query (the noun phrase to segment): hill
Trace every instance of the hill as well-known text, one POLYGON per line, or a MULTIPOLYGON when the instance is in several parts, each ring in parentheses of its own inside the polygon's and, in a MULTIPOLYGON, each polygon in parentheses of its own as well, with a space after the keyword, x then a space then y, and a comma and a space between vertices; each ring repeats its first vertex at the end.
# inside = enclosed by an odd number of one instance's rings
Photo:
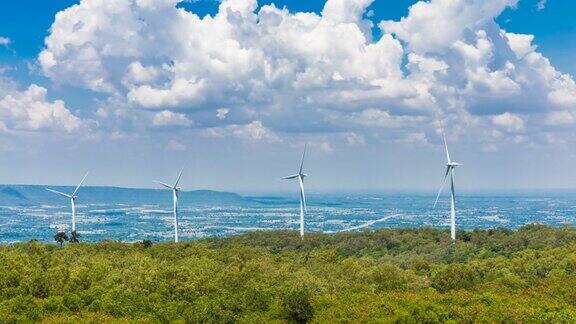
MULTIPOLYGON (((138 203, 144 201, 149 204, 158 204, 172 201, 172 195, 164 189, 144 189, 130 188, 89 186, 81 188, 79 193, 81 202, 86 204, 95 203, 123 204, 138 203)), ((54 203, 55 199, 65 199, 45 190, 48 187, 65 193, 74 191, 74 187, 66 186, 21 185, 0 185, 0 203, 4 205, 28 205, 49 204, 54 203)), ((216 202, 220 204, 235 203, 242 201, 242 197, 234 193, 205 190, 195 190, 193 191, 180 191, 180 198, 188 203, 197 203, 210 204, 216 202)))
POLYGON ((303 323, 372 322, 428 323, 449 322, 576 322, 576 229, 569 227, 555 228, 539 225, 528 225, 516 231, 500 229, 459 232, 459 240, 452 245, 446 231, 431 229, 389 229, 357 233, 309 234, 302 242, 294 231, 254 232, 227 238, 214 238, 190 242, 153 244, 149 243, 125 244, 106 241, 93 244, 69 244, 62 247, 34 242, 0 246, 0 318, 5 321, 82 322, 216 322, 220 323, 289 322, 303 323))

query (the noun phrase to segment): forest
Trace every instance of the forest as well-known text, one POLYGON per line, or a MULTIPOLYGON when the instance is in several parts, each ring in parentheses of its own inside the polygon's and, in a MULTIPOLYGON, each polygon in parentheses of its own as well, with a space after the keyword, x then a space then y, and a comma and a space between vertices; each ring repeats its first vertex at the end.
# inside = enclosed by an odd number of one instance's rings
POLYGON ((535 322, 576 323, 576 229, 568 226, 556 228, 542 225, 527 225, 517 230, 499 229, 459 231, 457 241, 452 244, 447 231, 433 228, 404 228, 333 234, 307 233, 303 240, 293 231, 260 231, 224 238, 212 238, 176 243, 146 241, 135 243, 114 242, 50 244, 33 241, 0 246, 0 322, 89 323, 139 322, 236 323, 287 323, 392 322, 398 323, 479 322, 535 322))

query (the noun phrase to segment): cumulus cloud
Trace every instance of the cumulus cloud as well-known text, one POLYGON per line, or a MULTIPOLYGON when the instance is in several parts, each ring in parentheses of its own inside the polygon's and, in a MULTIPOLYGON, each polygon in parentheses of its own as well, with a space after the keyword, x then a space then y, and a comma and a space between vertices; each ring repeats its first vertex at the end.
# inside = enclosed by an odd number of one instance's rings
POLYGON ((0 93, 0 130, 5 131, 46 131, 63 132, 68 133, 80 130, 84 125, 83 121, 74 115, 66 108, 65 103, 61 100, 57 100, 51 101, 46 98, 47 94, 47 89, 38 85, 32 84, 25 91, 20 91, 13 89, 2 95, 0 93))
POLYGON ((382 21, 379 26, 386 32, 394 34, 397 38, 407 42, 409 50, 421 53, 447 51, 450 46, 464 37, 466 32, 473 32, 486 26, 507 7, 515 6, 519 0, 434 0, 432 1, 420 1, 410 7, 408 16, 404 17, 399 21, 382 21))
POLYGON ((544 114, 550 117, 539 119, 550 125, 559 121, 554 111, 571 112, 576 106, 576 85, 572 76, 557 71, 533 43, 534 36, 506 32, 494 20, 504 9, 518 6, 518 0, 441 0, 421 1, 411 6, 407 16, 397 21, 378 22, 383 35, 376 39, 371 31, 375 24, 365 12, 374 0, 328 0, 320 14, 288 11, 272 5, 258 6, 256 0, 223 0, 214 16, 201 17, 176 6, 178 0, 145 1, 139 0, 121 0, 111 3, 94 0, 83 0, 78 4, 58 13, 38 59, 44 74, 56 82, 76 85, 110 96, 125 109, 157 110, 153 122, 155 126, 173 125, 204 128, 213 135, 242 137, 254 140, 278 138, 277 133, 376 132, 401 125, 409 126, 401 137, 413 142, 425 142, 424 132, 413 127, 429 128, 436 115, 459 120, 469 133, 484 133, 483 126, 515 133, 540 124, 524 123, 523 115, 544 114))
POLYGON ((161 70, 153 66, 147 67, 143 66, 139 61, 134 61, 128 65, 126 73, 124 75, 123 84, 128 85, 134 84, 135 85, 139 84, 143 84, 151 82, 157 79, 161 73, 161 70))
POLYGON ((524 122, 522 118, 507 112, 500 115, 494 116, 492 117, 492 121, 494 125, 501 127, 506 130, 510 132, 518 132, 524 130, 524 122))
POLYGON ((534 39, 534 35, 509 33, 505 33, 505 35, 511 50, 515 53, 517 59, 522 59, 528 54, 534 52, 536 48, 532 43, 534 39))

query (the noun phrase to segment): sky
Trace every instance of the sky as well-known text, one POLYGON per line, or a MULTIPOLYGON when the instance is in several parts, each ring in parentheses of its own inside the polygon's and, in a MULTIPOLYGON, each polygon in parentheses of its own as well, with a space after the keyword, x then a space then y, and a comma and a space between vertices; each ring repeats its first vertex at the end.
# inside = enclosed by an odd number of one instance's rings
POLYGON ((387 190, 435 190, 440 184, 446 163, 441 133, 443 125, 452 158, 464 165, 456 170, 458 190, 576 188, 576 64, 576 26, 570 1, 544 0, 333 0, 323 1, 187 0, 81 0, 6 2, 0 9, 0 184, 75 184, 87 170, 91 172, 86 184, 153 188, 152 180, 171 181, 184 166, 183 189, 214 189, 245 193, 289 191, 297 185, 278 179, 297 170, 305 143, 309 144, 305 167, 308 191, 387 190))

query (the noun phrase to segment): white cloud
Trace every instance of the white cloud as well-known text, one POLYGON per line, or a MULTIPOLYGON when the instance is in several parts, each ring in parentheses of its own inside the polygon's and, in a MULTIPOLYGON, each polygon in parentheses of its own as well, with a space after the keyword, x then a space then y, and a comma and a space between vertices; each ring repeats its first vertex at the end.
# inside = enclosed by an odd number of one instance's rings
POLYGON ((221 120, 226 118, 227 114, 229 113, 229 109, 225 108, 218 108, 216 111, 216 117, 221 120))
MULTIPOLYGON (((293 14, 273 6, 263 6, 256 15, 253 11, 256 7, 256 1, 222 1, 217 16, 201 18, 175 7, 176 1, 155 2, 156 10, 151 10, 148 2, 124 0, 108 5, 92 0, 83 0, 80 4, 59 13, 46 40, 46 48, 38 58, 45 74, 55 80, 83 86, 96 91, 123 94, 127 100, 137 106, 160 109, 176 107, 194 110, 205 106, 223 105, 237 110, 244 106, 259 107, 266 103, 288 98, 286 94, 292 90, 302 94, 290 100, 321 100, 327 97, 338 96, 340 92, 326 93, 326 88, 340 82, 352 91, 384 82, 389 84, 402 77, 401 64, 403 51, 400 43, 388 35, 374 44, 364 35, 369 22, 360 19, 365 8, 372 1, 332 1, 326 4, 325 17, 314 14, 293 14)), ((382 88, 381 93, 389 93, 390 89, 382 88)))
POLYGON ((12 90, 0 97, 0 111, 1 127, 3 131, 47 131, 64 132, 68 133, 78 131, 83 127, 87 126, 77 117, 68 110, 62 100, 57 100, 51 101, 46 98, 47 93, 47 89, 33 84, 23 91, 12 90))
POLYGON ((410 7, 408 16, 403 18, 399 21, 384 21, 380 25, 385 32, 392 33, 402 40, 407 42, 410 50, 421 53, 446 51, 452 44, 462 38, 466 30, 475 30, 484 26, 501 13, 506 7, 515 6, 519 0, 435 0, 431 1, 420 1, 410 7))
POLYGON ((572 77, 566 74, 562 75, 558 75, 556 72, 556 77, 554 78, 551 87, 550 85, 551 90, 548 97, 551 102, 563 107, 576 108, 576 83, 572 77))
POLYGON ((0 36, 0 46, 5 46, 10 44, 11 43, 11 39, 7 37, 4 37, 0 36))
POLYGON ((534 39, 533 35, 524 34, 508 33, 504 33, 508 41, 508 44, 513 52, 515 53, 518 59, 522 59, 524 57, 528 54, 536 50, 536 46, 532 45, 534 39))
POLYGON ((360 124, 364 125, 385 127, 386 126, 396 126, 392 116, 387 111, 375 109, 366 109, 356 115, 356 121, 360 124))
POLYGON ((330 22, 338 24, 341 23, 356 23, 362 20, 361 18, 366 9, 374 0, 330 0, 332 1, 327 1, 323 9, 322 14, 323 17, 330 22))
POLYGON ((373 41, 371 30, 373 22, 363 17, 372 0, 328 0, 321 14, 288 11, 272 5, 257 6, 256 0, 223 0, 216 15, 201 17, 176 7, 178 0, 120 0, 109 3, 96 0, 83 0, 78 4, 58 13, 39 59, 44 74, 56 82, 76 85, 110 96, 122 110, 122 115, 131 115, 137 123, 148 119, 135 117, 138 108, 158 110, 153 121, 154 125, 176 125, 206 128, 206 133, 218 136, 233 136, 257 140, 277 137, 276 133, 315 132, 368 133, 387 128, 402 129, 393 137, 415 142, 426 141, 423 135, 437 115, 456 120, 463 130, 453 129, 479 139, 488 132, 485 127, 512 132, 525 131, 528 137, 530 128, 553 123, 552 111, 571 111, 576 108, 576 85, 572 76, 558 72, 533 44, 534 36, 505 32, 494 21, 504 9, 518 5, 518 0, 434 0, 416 2, 401 21, 381 21, 382 37, 373 41), (523 116, 540 112, 551 117, 524 121, 523 116))
POLYGON ((576 121, 576 119, 572 113, 568 111, 552 111, 546 118, 546 123, 549 125, 557 126, 562 125, 573 125, 576 121))
POLYGON ((500 115, 494 116, 492 117, 492 121, 494 125, 498 126, 510 132, 519 132, 524 130, 524 122, 522 118, 507 112, 500 115))
POLYGON ((167 110, 165 110, 155 114, 153 118, 153 125, 162 127, 167 126, 188 126, 192 125, 192 121, 183 114, 179 113, 175 113, 167 110))
POLYGON ((547 0, 539 0, 536 5, 536 9, 539 11, 540 11, 544 10, 546 6, 547 0))
POLYGON ((136 84, 140 84, 144 83, 153 82, 161 73, 158 68, 153 66, 149 67, 143 66, 139 61, 135 61, 130 63, 124 76, 123 83, 128 86, 136 84))
POLYGON ((242 138, 253 140, 279 141, 279 137, 267 128, 263 126, 262 121, 254 121, 248 124, 240 126, 236 125, 231 126, 228 128, 232 133, 235 137, 242 138))
POLYGON ((219 137, 232 136, 237 138, 242 139, 253 141, 278 142, 280 139, 275 133, 263 125, 262 121, 254 121, 248 124, 238 125, 232 125, 221 127, 208 128, 204 134, 210 137, 219 137))
POLYGON ((205 83, 204 81, 194 81, 183 79, 176 79, 168 89, 160 89, 147 85, 140 86, 129 91, 127 95, 129 101, 136 103, 145 108, 155 108, 176 107, 183 103, 194 103, 201 102, 203 98, 202 94, 205 83))
POLYGON ((389 113, 389 111, 378 109, 370 108, 362 111, 358 113, 353 114, 352 119, 347 119, 361 125, 365 126, 382 127, 392 128, 395 127, 401 127, 410 124, 414 125, 427 119, 419 116, 394 116, 389 113))

